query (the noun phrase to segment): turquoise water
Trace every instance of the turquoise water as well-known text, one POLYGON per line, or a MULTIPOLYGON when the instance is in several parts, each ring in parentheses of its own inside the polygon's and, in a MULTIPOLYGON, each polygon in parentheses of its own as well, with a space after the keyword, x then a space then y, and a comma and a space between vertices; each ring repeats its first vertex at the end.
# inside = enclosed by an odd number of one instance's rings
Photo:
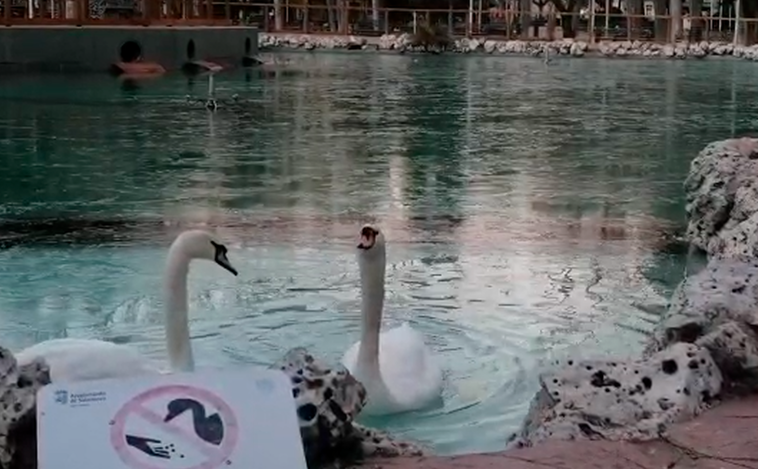
POLYGON ((336 361, 357 338, 359 304, 354 242, 361 223, 373 220, 386 231, 389 244, 386 325, 407 321, 424 333, 446 367, 445 407, 367 422, 431 444, 441 453, 498 450, 522 420, 537 385, 537 373, 557 357, 638 352, 684 268, 682 249, 668 240, 683 224, 682 184, 691 158, 708 142, 754 129, 758 93, 752 83, 756 64, 734 61, 560 60, 546 67, 540 60, 494 57, 420 57, 365 54, 289 54, 262 71, 226 73, 216 78, 218 96, 239 95, 241 102, 212 114, 185 104, 185 95, 204 96, 206 84, 177 75, 133 85, 105 77, 0 76, 0 326, 3 344, 16 349, 53 337, 96 337, 131 344, 165 364, 159 285, 167 246, 181 227, 214 226, 231 247, 229 257, 242 274, 235 279, 211 264, 196 264, 190 280, 193 345, 199 365, 269 364, 292 346, 305 346, 324 359, 336 361))

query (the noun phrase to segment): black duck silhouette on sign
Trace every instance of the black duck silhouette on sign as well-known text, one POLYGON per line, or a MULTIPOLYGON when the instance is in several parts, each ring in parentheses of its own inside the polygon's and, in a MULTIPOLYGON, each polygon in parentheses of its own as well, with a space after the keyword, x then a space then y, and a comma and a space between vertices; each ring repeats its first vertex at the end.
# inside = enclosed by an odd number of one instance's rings
MULTIPOLYGON (((190 398, 177 398, 168 403, 167 408, 168 412, 164 418, 164 422, 169 422, 187 411, 191 411, 194 433, 204 441, 217 446, 223 441, 224 433, 224 426, 221 418, 217 412, 206 417, 206 410, 202 403, 190 398)), ((164 444, 161 440, 133 435, 125 435, 127 445, 135 448, 150 456, 167 459, 172 459, 172 454, 176 452, 173 444, 164 444)), ((185 456, 179 453, 179 459, 185 456)))
POLYGON ((205 407, 199 402, 193 399, 187 398, 182 398, 171 401, 168 405, 168 413, 164 419, 165 423, 170 421, 190 409, 192 413, 194 431, 197 436, 205 441, 214 445, 220 445, 223 439, 224 433, 224 427, 221 417, 216 413, 210 415, 206 417, 205 407))

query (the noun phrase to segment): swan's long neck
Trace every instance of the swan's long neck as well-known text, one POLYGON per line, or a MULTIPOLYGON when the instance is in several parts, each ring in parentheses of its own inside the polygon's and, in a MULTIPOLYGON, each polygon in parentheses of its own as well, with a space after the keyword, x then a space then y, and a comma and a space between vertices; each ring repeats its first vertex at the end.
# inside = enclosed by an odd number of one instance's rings
POLYGON ((193 421, 198 423, 202 423, 206 418, 206 413, 204 407, 200 404, 193 400, 188 407, 191 412, 192 412, 193 416, 193 421))
POLYGON ((360 258, 360 270, 362 297, 362 326, 361 343, 358 354, 358 367, 367 372, 379 372, 379 339, 385 289, 385 257, 383 253, 375 258, 369 259, 360 258))
POLYGON ((165 275, 164 286, 166 343, 171 371, 194 371, 194 361, 191 347, 188 320, 188 305, 187 280, 190 258, 183 253, 179 247, 173 245, 169 252, 165 275))

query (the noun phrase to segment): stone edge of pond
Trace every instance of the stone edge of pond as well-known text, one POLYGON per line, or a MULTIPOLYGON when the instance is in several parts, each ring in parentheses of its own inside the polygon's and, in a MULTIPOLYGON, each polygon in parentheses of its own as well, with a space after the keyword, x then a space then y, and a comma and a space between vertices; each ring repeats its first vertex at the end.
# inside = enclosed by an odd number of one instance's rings
POLYGON ((668 306, 640 358, 617 358, 555 362, 556 370, 540 374, 540 385, 519 433, 511 436, 505 452, 444 457, 404 458, 373 461, 376 468, 488 468, 506 466, 512 469, 552 466, 606 469, 608 456, 614 457, 619 468, 686 466, 691 468, 746 467, 742 461, 758 461, 758 450, 753 441, 758 424, 758 279, 758 183, 758 140, 749 138, 723 140, 709 144, 694 158, 685 186, 689 224, 688 237, 694 246, 704 246, 709 257, 707 267, 683 280, 672 295, 668 306), (725 231, 731 244, 719 243, 719 229, 725 231), (734 228, 746 236, 732 235, 734 228))
POLYGON ((672 425, 667 430, 665 434, 655 440, 642 442, 614 441, 550 441, 535 447, 516 449, 502 452, 442 457, 408 457, 370 460, 368 464, 356 467, 375 469, 493 469, 497 468, 520 469, 568 468, 577 469, 639 469, 643 468, 734 469, 749 467, 750 461, 758 461, 758 447, 754 443, 756 424, 758 417, 758 396, 745 399, 734 400, 708 411, 693 420, 672 425))
MULTIPOLYGON (((552 41, 537 41, 474 39, 463 38, 454 40, 451 45, 450 54, 475 54, 484 55, 544 57, 546 50, 548 56, 579 57, 634 58, 642 59, 739 58, 758 62, 758 45, 748 46, 734 45, 728 42, 710 42, 704 41, 688 43, 664 44, 636 41, 604 41, 594 44, 571 39, 564 39, 552 41)), ((338 36, 314 34, 268 33, 263 32, 259 33, 259 50, 263 52, 282 50, 374 51, 399 53, 412 52, 420 52, 420 50, 411 46, 412 38, 409 34, 391 34, 378 37, 346 36, 338 36)))

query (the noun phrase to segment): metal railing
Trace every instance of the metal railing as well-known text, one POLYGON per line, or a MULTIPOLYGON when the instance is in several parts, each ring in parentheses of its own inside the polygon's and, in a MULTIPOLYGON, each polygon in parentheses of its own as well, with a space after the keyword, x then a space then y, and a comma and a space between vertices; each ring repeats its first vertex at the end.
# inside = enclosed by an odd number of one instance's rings
MULTIPOLYGON (((432 27, 453 37, 482 37, 502 39, 545 40, 572 37, 588 41, 613 40, 631 40, 665 42, 676 40, 733 41, 737 20, 712 16, 684 17, 675 22, 671 16, 659 15, 653 16, 597 12, 593 15, 558 12, 548 6, 538 11, 523 12, 505 9, 476 11, 448 9, 422 9, 400 8, 378 10, 376 16, 370 8, 289 5, 275 8, 271 4, 228 0, 0 0, 0 23, 7 26, 20 25, 131 25, 194 26, 248 24, 267 32, 375 36, 386 34, 416 33, 422 27, 432 27)), ((739 43, 754 44, 758 38, 758 19, 740 19, 738 29, 741 33, 739 43)))
MULTIPOLYGON (((482 37, 498 39, 545 40, 572 37, 588 41, 610 40, 614 41, 637 40, 642 41, 669 42, 681 40, 696 41, 733 41, 736 22, 733 18, 702 15, 697 17, 683 16, 677 22, 669 15, 640 15, 597 12, 593 15, 572 13, 501 10, 496 16, 486 11, 473 13, 469 10, 434 9, 381 9, 376 19, 371 9, 357 8, 343 9, 330 13, 326 6, 291 6, 279 9, 278 18, 272 5, 241 2, 227 2, 227 9, 241 21, 252 24, 269 33, 295 33, 376 36, 384 34, 416 33, 422 25, 435 27, 453 37, 482 37)), ((740 43, 754 43, 758 37, 758 19, 739 19, 740 43)))

